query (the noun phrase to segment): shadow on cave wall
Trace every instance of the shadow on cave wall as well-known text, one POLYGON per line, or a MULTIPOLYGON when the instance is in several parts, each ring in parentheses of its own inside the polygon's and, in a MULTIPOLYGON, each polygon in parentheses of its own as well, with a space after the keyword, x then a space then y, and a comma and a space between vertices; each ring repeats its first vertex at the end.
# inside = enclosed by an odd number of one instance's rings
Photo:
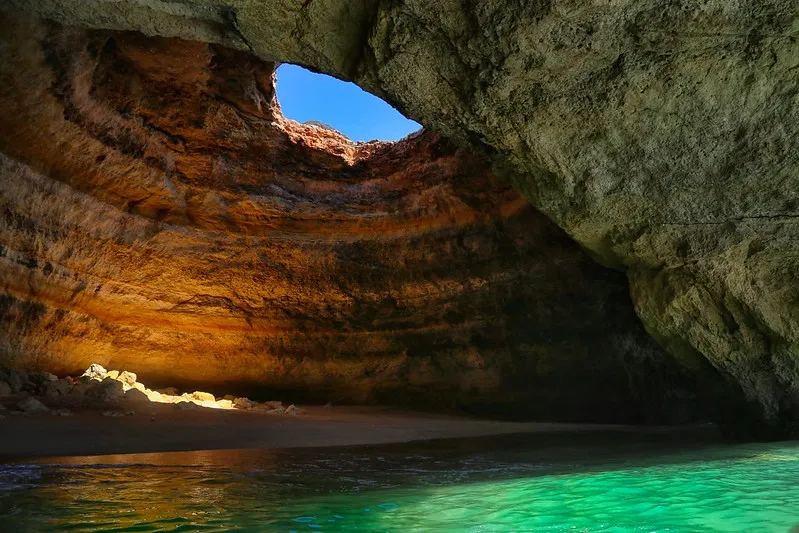
POLYGON ((633 310, 624 274, 599 266, 562 231, 494 175, 483 161, 431 131, 396 143, 355 145, 335 133, 283 119, 274 100, 273 65, 219 46, 118 32, 88 31, 25 19, 4 19, 2 75, 15 81, 0 86, 0 145, 2 152, 0 267, 5 279, 0 320, 6 362, 61 373, 76 373, 93 362, 134 371, 150 384, 242 391, 293 401, 384 404, 505 418, 592 422, 677 423, 707 418, 700 373, 682 370, 644 331, 633 310))

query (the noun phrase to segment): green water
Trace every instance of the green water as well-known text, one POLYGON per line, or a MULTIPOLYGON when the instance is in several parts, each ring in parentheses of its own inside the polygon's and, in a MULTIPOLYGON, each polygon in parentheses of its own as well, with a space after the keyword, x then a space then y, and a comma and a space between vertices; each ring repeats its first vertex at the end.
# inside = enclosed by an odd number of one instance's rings
POLYGON ((61 459, 47 462, 0 465, 0 532, 100 531, 381 532, 786 532, 799 525, 799 442, 727 446, 701 440, 623 435, 602 436, 523 436, 402 446, 284 451, 222 451, 61 459))

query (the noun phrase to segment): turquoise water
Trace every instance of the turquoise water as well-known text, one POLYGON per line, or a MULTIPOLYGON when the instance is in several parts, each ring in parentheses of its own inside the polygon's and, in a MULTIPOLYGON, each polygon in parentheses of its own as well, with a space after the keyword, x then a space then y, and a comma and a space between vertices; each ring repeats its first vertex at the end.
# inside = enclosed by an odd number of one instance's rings
POLYGON ((402 446, 284 451, 221 451, 61 459, 46 463, 0 464, 0 531, 24 533, 30 531, 108 532, 112 531, 367 532, 788 532, 799 525, 799 442, 727 446, 701 441, 628 435, 555 437, 523 436, 402 446))

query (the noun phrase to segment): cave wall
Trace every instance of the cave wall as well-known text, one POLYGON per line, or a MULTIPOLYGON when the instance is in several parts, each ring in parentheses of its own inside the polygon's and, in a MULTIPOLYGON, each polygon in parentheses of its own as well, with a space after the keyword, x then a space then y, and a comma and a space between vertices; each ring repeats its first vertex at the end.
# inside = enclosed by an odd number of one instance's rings
POLYGON ((70 23, 203 40, 253 52, 264 59, 297 62, 352 80, 395 104, 409 116, 482 155, 531 202, 604 263, 627 272, 635 307, 646 327, 687 369, 709 364, 725 377, 730 395, 744 394, 748 407, 730 406, 731 417, 763 434, 796 434, 799 417, 799 290, 795 282, 799 262, 797 248, 799 137, 799 6, 791 0, 708 1, 644 0, 611 2, 486 0, 478 2, 409 0, 321 0, 300 3, 283 0, 194 0, 177 4, 151 0, 111 4, 98 0, 10 0, 6 6, 70 23))
POLYGON ((274 96, 274 64, 223 46, 123 32, 81 29, 10 15, 0 23, 0 273, 0 355, 4 363, 63 374, 80 372, 92 362, 135 371, 147 383, 228 390, 246 388, 298 401, 390 404, 518 418, 572 421, 675 422, 695 419, 703 413, 697 375, 683 372, 644 331, 633 310, 624 274, 602 267, 475 156, 433 132, 422 132, 397 143, 352 143, 337 133, 283 119, 274 96))

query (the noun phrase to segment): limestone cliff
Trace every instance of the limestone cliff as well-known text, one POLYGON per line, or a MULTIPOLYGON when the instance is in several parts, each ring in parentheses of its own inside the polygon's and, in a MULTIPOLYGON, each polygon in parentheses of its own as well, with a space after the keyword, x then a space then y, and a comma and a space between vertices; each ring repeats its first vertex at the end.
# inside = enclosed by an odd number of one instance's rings
POLYGON ((191 38, 249 50, 266 59, 300 63, 349 79, 390 100, 413 118, 482 154, 530 201, 605 263, 628 272, 635 307, 648 330, 688 368, 710 364, 726 379, 730 394, 744 394, 748 409, 730 408, 734 418, 763 435, 797 434, 799 417, 799 253, 797 179, 799 164, 799 5, 793 0, 707 1, 654 0, 590 2, 580 0, 494 1, 360 0, 189 0, 178 3, 149 0, 110 3, 100 0, 8 0, 5 6, 74 24, 191 38))
POLYGON ((552 420, 631 421, 681 421, 697 417, 696 374, 686 376, 644 332, 632 308, 624 275, 597 265, 582 249, 474 156, 434 133, 421 133, 397 143, 354 144, 337 133, 283 119, 274 96, 274 65, 220 45, 144 36, 133 32, 88 31, 14 16, 3 19, 0 35, 0 271, 3 281, 0 302, 3 361, 62 374, 79 372, 91 362, 133 370, 148 383, 256 388, 294 400, 393 404, 552 420))

